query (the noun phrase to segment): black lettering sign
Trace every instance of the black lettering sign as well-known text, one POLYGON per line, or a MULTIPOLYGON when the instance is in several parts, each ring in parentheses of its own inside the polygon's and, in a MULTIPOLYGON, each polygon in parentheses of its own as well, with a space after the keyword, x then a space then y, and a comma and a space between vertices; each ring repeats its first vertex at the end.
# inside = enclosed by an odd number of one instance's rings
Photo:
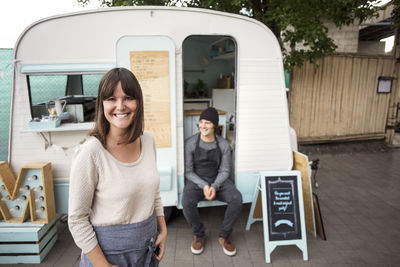
POLYGON ((266 194, 268 215, 269 241, 288 240, 294 240, 302 238, 300 217, 298 196, 297 183, 297 176, 274 176, 270 177, 266 176, 266 194))

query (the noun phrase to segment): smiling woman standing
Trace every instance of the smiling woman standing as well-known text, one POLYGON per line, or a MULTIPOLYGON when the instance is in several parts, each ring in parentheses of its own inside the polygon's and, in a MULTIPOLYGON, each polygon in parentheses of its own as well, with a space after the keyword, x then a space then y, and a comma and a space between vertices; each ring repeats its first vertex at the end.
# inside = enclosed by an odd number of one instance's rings
POLYGON ((100 82, 96 108, 95 126, 87 141, 79 147, 73 158, 70 176, 69 209, 68 224, 75 242, 82 251, 80 267, 96 266, 157 266, 164 255, 167 235, 167 231, 159 189, 159 177, 156 161, 156 152, 154 138, 149 132, 143 130, 144 126, 143 95, 140 86, 136 78, 129 70, 122 68, 115 68, 106 73, 100 82))

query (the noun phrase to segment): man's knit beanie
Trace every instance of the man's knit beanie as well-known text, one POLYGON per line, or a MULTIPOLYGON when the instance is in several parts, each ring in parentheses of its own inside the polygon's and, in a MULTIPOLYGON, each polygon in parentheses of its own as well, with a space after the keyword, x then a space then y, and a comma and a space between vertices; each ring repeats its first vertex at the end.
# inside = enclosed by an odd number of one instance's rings
POLYGON ((206 109, 201 113, 199 121, 200 120, 204 119, 210 121, 216 126, 218 126, 219 118, 219 117, 218 113, 216 109, 212 107, 210 107, 206 109))

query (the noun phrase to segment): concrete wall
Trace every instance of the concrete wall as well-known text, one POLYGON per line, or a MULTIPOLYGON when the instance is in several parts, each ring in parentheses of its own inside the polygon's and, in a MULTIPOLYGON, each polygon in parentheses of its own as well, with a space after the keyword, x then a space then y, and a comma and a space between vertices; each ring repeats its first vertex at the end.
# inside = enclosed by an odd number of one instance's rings
POLYGON ((342 53, 357 53, 358 47, 359 26, 356 24, 354 25, 344 26, 339 29, 331 22, 324 22, 325 26, 328 27, 329 31, 328 32, 328 36, 334 40, 334 42, 337 46, 337 48, 335 52, 342 53))
MULTIPOLYGON (((357 53, 358 47, 359 25, 354 25, 344 26, 339 29, 331 22, 325 20, 324 24, 328 29, 328 37, 332 38, 337 46, 337 50, 334 52, 341 53, 357 53)), ((296 45, 297 50, 303 49, 307 50, 307 47, 300 44, 296 45)), ((290 52, 290 47, 285 43, 285 48, 290 52)))

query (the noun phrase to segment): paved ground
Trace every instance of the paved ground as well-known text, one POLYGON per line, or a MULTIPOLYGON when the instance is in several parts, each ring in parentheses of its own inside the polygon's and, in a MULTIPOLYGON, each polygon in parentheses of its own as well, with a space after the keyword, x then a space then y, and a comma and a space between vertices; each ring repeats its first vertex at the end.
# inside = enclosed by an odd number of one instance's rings
MULTIPOLYGON (((247 203, 232 235, 238 249, 238 254, 234 257, 225 256, 217 241, 218 230, 223 217, 224 207, 202 208, 201 213, 208 230, 205 252, 199 256, 193 256, 190 251, 192 235, 181 212, 176 212, 168 225, 168 233, 167 252, 160 266, 204 266, 208 267, 239 266, 243 267, 260 266, 394 266, 400 266, 400 149, 389 149, 378 143, 371 142, 352 145, 311 146, 300 146, 300 151, 306 151, 311 159, 318 157, 320 161, 320 168, 317 173, 319 188, 313 190, 318 194, 327 237, 327 241, 308 235, 307 240, 308 245, 309 261, 303 262, 300 250, 293 246, 279 247, 272 253, 272 264, 265 264, 264 254, 262 222, 256 222, 249 231, 244 231, 250 207, 247 203)), ((80 251, 74 244, 65 224, 59 223, 59 240, 41 265, 12 265, 17 266, 78 266, 80 251)))

